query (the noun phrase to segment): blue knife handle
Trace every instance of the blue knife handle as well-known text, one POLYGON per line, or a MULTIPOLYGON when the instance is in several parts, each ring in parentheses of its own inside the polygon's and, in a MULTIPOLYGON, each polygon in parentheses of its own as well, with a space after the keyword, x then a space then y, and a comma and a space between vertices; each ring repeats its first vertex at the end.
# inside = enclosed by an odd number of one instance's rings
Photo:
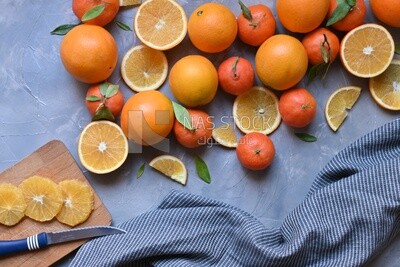
POLYGON ((43 248, 48 246, 47 234, 45 233, 42 233, 35 235, 22 239, 14 240, 0 241, 0 256, 2 256, 16 253, 21 252, 29 251, 43 248))

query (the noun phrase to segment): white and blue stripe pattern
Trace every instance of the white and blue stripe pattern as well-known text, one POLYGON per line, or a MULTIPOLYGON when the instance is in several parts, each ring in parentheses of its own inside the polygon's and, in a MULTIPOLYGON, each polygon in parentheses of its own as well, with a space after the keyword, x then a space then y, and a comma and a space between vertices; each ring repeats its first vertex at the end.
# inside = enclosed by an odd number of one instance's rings
POLYGON ((250 215, 229 205, 201 197, 177 192, 172 192, 158 208, 119 225, 128 232, 123 235, 107 236, 90 241, 79 250, 71 265, 76 266, 215 266, 332 266, 362 266, 387 245, 400 230, 400 119, 396 119, 360 139, 334 157, 332 161, 319 173, 306 199, 286 217, 280 228, 268 229, 250 215))
POLYGON ((27 243, 28 250, 35 250, 40 248, 38 240, 38 235, 34 235, 32 236, 31 236, 26 239, 27 243))

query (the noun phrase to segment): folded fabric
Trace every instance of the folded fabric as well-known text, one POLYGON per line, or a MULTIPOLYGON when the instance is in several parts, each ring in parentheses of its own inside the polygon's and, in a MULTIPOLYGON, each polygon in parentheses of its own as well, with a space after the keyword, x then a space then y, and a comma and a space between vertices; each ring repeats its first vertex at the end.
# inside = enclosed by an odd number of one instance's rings
POLYGON ((128 232, 123 235, 108 236, 92 240, 81 247, 70 265, 75 266, 253 266, 360 266, 366 263, 392 240, 400 230, 400 119, 396 119, 360 139, 336 155, 331 161, 318 175, 306 199, 286 217, 280 228, 267 229, 258 220, 247 213, 224 203, 185 193, 171 192, 158 208, 118 225, 128 232))

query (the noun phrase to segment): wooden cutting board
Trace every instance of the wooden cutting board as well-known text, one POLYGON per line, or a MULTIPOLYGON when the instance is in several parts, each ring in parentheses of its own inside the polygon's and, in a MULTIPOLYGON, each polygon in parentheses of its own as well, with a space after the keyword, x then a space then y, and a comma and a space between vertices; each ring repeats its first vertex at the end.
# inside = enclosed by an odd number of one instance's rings
MULTIPOLYGON (((33 175, 40 175, 51 179, 57 182, 67 179, 78 179, 87 182, 85 177, 76 163, 74 159, 62 142, 55 140, 46 144, 18 163, 0 174, 0 183, 7 182, 17 185, 25 179, 33 175)), ((60 259, 83 244, 87 240, 81 240, 62 244, 55 245, 41 250, 24 253, 6 257, 0 257, 0 266, 48 266, 60 259)), ((25 216, 17 225, 10 227, 0 225, 0 240, 6 240, 22 238, 42 232, 49 232, 70 229, 72 228, 59 222, 55 219, 49 222, 37 222, 25 216)), ((94 195, 94 209, 88 220, 75 227, 82 227, 100 225, 111 225, 111 216, 93 189, 94 195)))

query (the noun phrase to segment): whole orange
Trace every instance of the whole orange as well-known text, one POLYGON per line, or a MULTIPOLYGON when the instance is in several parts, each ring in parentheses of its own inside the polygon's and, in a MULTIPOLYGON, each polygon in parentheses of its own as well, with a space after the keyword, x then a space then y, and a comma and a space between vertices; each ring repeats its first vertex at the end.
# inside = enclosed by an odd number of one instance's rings
POLYGON ((316 100, 312 94, 304 88, 295 88, 284 92, 281 96, 279 102, 279 111, 282 117, 283 122, 292 127, 301 128, 306 126, 311 123, 316 115, 317 105, 316 100))
POLYGON ((97 6, 104 5, 104 9, 101 14, 94 18, 90 20, 84 21, 84 23, 89 24, 104 26, 113 20, 117 14, 119 10, 119 0, 72 0, 72 9, 75 15, 81 20, 84 14, 93 8, 97 6))
POLYGON ((204 52, 209 53, 216 53, 221 52, 231 46, 235 39, 237 34, 237 24, 236 17, 229 8, 224 5, 217 3, 205 3, 194 10, 190 16, 188 22, 188 34, 191 41, 195 47, 204 52))
POLYGON ((189 55, 178 60, 171 69, 169 77, 169 83, 171 91, 177 99, 179 101, 186 106, 193 107, 204 105, 212 101, 218 89, 218 76, 217 71, 213 64, 205 57, 198 55, 189 55))
POLYGON ((340 43, 338 37, 331 31, 326 28, 319 28, 307 34, 303 37, 302 42, 307 52, 308 58, 310 64, 315 65, 320 64, 325 62, 322 53, 322 49, 327 52, 327 56, 329 53, 329 63, 334 61, 339 53, 340 47, 340 43))
POLYGON ((261 133, 256 132, 252 132, 243 136, 239 141, 236 150, 236 154, 239 161, 244 167, 253 170, 261 170, 267 168, 272 162, 274 158, 275 154, 275 148, 273 143, 271 139, 267 136, 261 133))
POLYGON ((220 87, 226 92, 237 96, 252 88, 254 84, 254 76, 255 76, 253 68, 251 64, 247 59, 237 56, 231 57, 223 61, 218 68, 218 78, 220 87))
POLYGON ((392 27, 400 27, 400 1, 396 0, 369 0, 370 4, 373 14, 381 21, 392 27))
POLYGON ((165 139, 165 138, 172 130, 174 122, 174 113, 172 103, 169 98, 159 91, 143 91, 132 96, 124 105, 120 116, 121 127, 128 139, 133 141, 138 144, 145 145, 153 145, 158 143, 165 139))
POLYGON ((290 31, 295 32, 302 33, 306 33, 311 31, 317 28, 323 21, 328 11, 329 5, 329 0, 276 0, 276 9, 278 17, 283 26, 290 31))
POLYGON ((61 60, 66 69, 73 77, 82 82, 89 83, 97 83, 106 80, 112 73, 116 66, 118 58, 118 49, 115 41, 113 37, 110 33, 100 26, 83 24, 75 27, 66 34, 61 42, 60 51, 61 60))
POLYGON ((248 8, 251 14, 251 19, 245 17, 243 12, 239 15, 237 19, 238 27, 238 36, 240 40, 247 44, 254 46, 260 46, 264 41, 270 37, 275 34, 276 22, 272 12, 268 7, 262 4, 256 4, 258 5, 249 6, 248 8))
MULTIPOLYGON (((339 31, 349 31, 353 29, 362 24, 366 16, 366 11, 367 13, 366 6, 364 0, 356 0, 356 4, 347 14, 343 19, 331 25, 333 28, 339 31)), ((331 17, 334 11, 337 7, 337 1, 335 0, 330 0, 330 4, 329 9, 327 16, 329 18, 331 17)))
POLYGON ((175 119, 174 127, 173 128, 174 134, 178 142, 183 146, 187 148, 193 148, 208 144, 210 139, 211 139, 213 126, 214 126, 212 118, 206 112, 199 110, 189 109, 190 122, 192 127, 192 129, 187 128, 175 119))
MULTIPOLYGON (((90 86, 86 94, 86 106, 89 112, 92 116, 94 116, 99 108, 103 107, 107 107, 114 117, 118 117, 120 114, 124 104, 124 97, 121 91, 119 89, 116 94, 110 97, 107 97, 101 94, 100 88, 100 84, 95 84, 91 86, 90 86), (91 101, 87 100, 88 98, 93 96, 96 97, 100 100, 95 101, 91 101)), ((109 85, 111 85, 110 82, 109 85)))
POLYGON ((259 48, 256 54, 255 61, 256 72, 261 81, 266 85, 277 90, 285 90, 295 85, 303 78, 307 71, 308 65, 308 59, 306 50, 300 41, 290 35, 279 34, 271 37, 264 42, 259 48))

